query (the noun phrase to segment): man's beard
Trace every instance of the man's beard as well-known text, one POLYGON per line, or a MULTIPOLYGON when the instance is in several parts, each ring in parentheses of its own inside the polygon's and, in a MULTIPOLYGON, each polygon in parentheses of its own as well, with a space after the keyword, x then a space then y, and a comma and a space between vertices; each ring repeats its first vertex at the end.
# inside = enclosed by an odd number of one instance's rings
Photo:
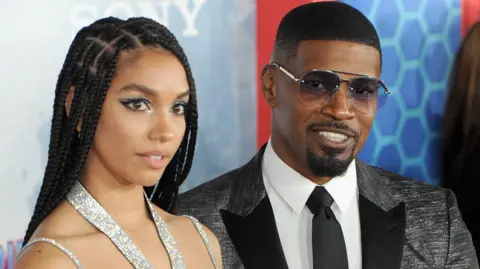
POLYGON ((354 152, 357 145, 357 141, 356 141, 350 152, 349 156, 343 160, 338 159, 337 157, 341 152, 335 149, 325 149, 325 156, 318 156, 314 154, 311 148, 307 145, 307 163, 313 175, 317 177, 327 177, 331 178, 344 175, 354 158, 354 152))

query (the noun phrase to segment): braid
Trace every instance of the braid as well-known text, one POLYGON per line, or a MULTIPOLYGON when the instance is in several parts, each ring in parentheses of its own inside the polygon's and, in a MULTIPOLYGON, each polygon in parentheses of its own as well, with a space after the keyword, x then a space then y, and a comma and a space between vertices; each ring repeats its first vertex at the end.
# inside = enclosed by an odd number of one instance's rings
POLYGON ((113 17, 109 17, 98 20, 90 25, 81 29, 75 37, 70 47, 58 79, 55 92, 48 158, 43 181, 31 221, 28 226, 24 240, 24 245, 26 244, 39 224, 45 219, 66 196, 75 182, 80 179, 80 174, 85 163, 94 138, 96 129, 106 95, 116 71, 118 60, 121 52, 147 47, 160 47, 169 51, 179 59, 185 69, 191 94, 185 116, 186 128, 184 137, 178 150, 162 176, 154 193, 152 187, 145 187, 145 191, 151 195, 152 202, 166 210, 171 210, 178 194, 178 188, 186 178, 192 166, 197 132, 198 119, 195 86, 191 70, 184 51, 173 34, 164 26, 150 19, 142 18, 132 18, 126 21, 113 17), (69 115, 66 115, 65 101, 71 86, 75 87, 69 115), (76 131, 81 120, 81 132, 76 131))
MULTIPOLYGON (((49 158, 44 175, 44 179, 54 179, 51 181, 44 181, 39 192, 47 194, 38 196, 34 211, 34 216, 41 214, 47 200, 47 195, 51 193, 55 182, 55 176, 60 168, 59 161, 61 157, 59 150, 61 147, 61 140, 64 136, 61 135, 62 129, 66 122, 66 114, 64 104, 70 85, 72 85, 74 78, 73 79, 74 68, 80 53, 79 42, 87 33, 86 28, 83 28, 77 35, 74 41, 70 47, 65 61, 59 76, 56 87, 54 104, 49 148, 48 154, 49 158)), ((32 233, 38 224, 33 217, 27 229, 27 235, 32 233)))
MULTIPOLYGON (((87 68, 82 68, 77 76, 71 76, 69 85, 76 85, 76 90, 72 100, 69 119, 67 120, 64 103, 70 86, 62 88, 57 88, 54 109, 54 116, 52 120, 52 133, 51 141, 58 141, 58 145, 49 144, 51 149, 55 145, 55 150, 52 149, 53 154, 49 153, 49 158, 46 169, 49 173, 46 172, 37 202, 35 211, 26 233, 25 242, 27 242, 31 234, 34 230, 46 216, 58 203, 53 201, 57 196, 59 185, 65 181, 64 172, 68 166, 67 159, 72 153, 67 150, 72 144, 72 140, 77 137, 76 130, 82 108, 85 92, 80 90, 90 83, 86 78, 87 68)), ((77 61, 66 61, 72 63, 67 67, 72 73, 70 74, 75 74, 77 69, 82 67, 81 63, 93 57, 93 52, 90 52, 78 60, 79 53, 74 57, 77 61)), ((73 47, 79 47, 74 42, 73 47)), ((58 84, 63 84, 66 82, 60 81, 58 84)))

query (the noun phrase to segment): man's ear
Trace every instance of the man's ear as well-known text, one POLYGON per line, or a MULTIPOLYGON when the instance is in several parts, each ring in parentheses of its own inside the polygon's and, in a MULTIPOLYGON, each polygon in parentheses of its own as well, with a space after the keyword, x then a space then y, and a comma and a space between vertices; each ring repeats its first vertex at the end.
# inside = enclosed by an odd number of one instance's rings
POLYGON ((277 95, 275 79, 271 65, 265 65, 262 70, 261 77, 262 91, 265 98, 270 107, 272 108, 277 106, 277 95))
MULTIPOLYGON (((70 113, 73 99, 75 92, 75 86, 71 86, 67 94, 65 102, 65 109, 67 117, 68 118, 70 117, 70 113)), ((80 132, 81 127, 82 123, 82 117, 80 117, 77 127, 77 131, 80 132)))

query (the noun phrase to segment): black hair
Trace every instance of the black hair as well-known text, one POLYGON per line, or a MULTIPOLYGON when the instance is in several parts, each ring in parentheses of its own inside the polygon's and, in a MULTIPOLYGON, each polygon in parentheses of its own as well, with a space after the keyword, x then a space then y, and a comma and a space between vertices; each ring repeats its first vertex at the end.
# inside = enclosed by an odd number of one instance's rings
POLYGON ((295 56, 297 52, 299 43, 308 40, 332 40, 345 41, 367 45, 375 48, 381 53, 380 41, 376 30, 372 23, 358 10, 347 4, 339 2, 326 1, 328 2, 316 2, 302 5, 293 9, 286 14, 281 21, 278 27, 275 40, 274 51, 280 51, 286 54, 287 57, 295 56))
POLYGON ((156 192, 152 186, 144 189, 150 197, 152 202, 167 211, 171 211, 178 194, 178 188, 186 178, 191 168, 196 140, 198 115, 194 81, 187 57, 174 35, 164 26, 150 19, 140 17, 123 20, 113 17, 108 17, 96 21, 90 25, 81 29, 75 37, 70 47, 58 79, 56 87, 47 164, 44 175, 43 181, 33 214, 24 238, 25 245, 37 227, 46 217, 67 195, 75 181, 79 180, 80 174, 92 144, 101 110, 106 94, 116 70, 119 57, 122 51, 131 51, 142 48, 161 48, 167 50, 177 57, 185 69, 190 90, 190 97, 185 117, 187 127, 181 144, 174 157, 167 167, 158 184, 156 192), (69 115, 67 118, 65 103, 67 94, 73 85, 75 89, 69 115), (82 123, 80 133, 76 130, 80 119, 82 123))
POLYGON ((450 75, 443 122, 443 145, 441 157, 441 164, 443 182, 445 187, 452 188, 458 183, 463 180, 478 180, 473 175, 480 174, 476 168, 477 164, 480 147, 480 52, 480 22, 478 22, 470 28, 458 50, 452 67, 450 75))

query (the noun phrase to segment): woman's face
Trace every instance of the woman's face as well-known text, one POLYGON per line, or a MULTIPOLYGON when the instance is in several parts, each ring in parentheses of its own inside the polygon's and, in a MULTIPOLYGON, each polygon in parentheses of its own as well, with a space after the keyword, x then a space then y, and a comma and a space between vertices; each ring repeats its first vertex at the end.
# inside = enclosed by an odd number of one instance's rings
POLYGON ((112 81, 104 102, 92 146, 86 164, 87 170, 94 170, 96 175, 109 174, 126 184, 149 186, 156 184, 162 175, 167 165, 172 159, 180 145, 186 129, 185 113, 189 99, 189 86, 184 68, 179 60, 172 54, 166 50, 154 49, 143 49, 132 52, 122 53, 117 66, 117 71, 112 81))

